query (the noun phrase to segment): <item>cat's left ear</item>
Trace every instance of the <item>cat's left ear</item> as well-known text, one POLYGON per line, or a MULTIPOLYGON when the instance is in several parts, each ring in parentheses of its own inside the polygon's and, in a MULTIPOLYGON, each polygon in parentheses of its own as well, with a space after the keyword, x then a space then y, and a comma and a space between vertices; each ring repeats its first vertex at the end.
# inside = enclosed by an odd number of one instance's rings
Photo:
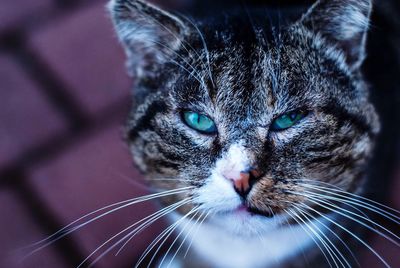
POLYGON ((372 6, 371 0, 318 0, 302 18, 300 22, 306 27, 316 33, 318 33, 329 42, 335 45, 345 53, 346 61, 351 70, 357 70, 361 65, 365 57, 365 47, 367 32, 369 27, 370 17, 372 6))
POLYGON ((163 63, 180 48, 183 39, 189 28, 177 17, 156 7, 151 4, 141 0, 113 0, 107 5, 112 17, 116 31, 120 40, 124 47, 128 58, 128 67, 130 74, 136 78, 151 78, 154 74, 159 66, 163 63))

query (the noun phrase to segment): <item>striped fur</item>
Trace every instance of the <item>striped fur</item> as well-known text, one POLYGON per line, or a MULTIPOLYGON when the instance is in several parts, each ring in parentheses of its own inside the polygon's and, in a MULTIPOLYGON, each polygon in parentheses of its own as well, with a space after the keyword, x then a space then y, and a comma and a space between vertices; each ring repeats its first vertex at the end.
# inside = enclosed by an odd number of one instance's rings
MULTIPOLYGON (((134 79, 134 103, 127 125, 128 141, 136 164, 145 174, 151 184, 164 190, 187 186, 196 186, 190 193, 163 200, 168 205, 188 195, 197 198, 195 202, 179 212, 184 213, 197 206, 216 214, 206 224, 223 221, 221 232, 243 238, 247 242, 257 235, 253 229, 262 222, 262 215, 250 216, 244 225, 228 215, 243 203, 265 216, 283 217, 292 204, 308 202, 307 198, 294 195, 289 191, 304 191, 298 181, 304 179, 330 183, 354 193, 361 193, 365 177, 364 171, 373 149, 374 140, 379 130, 379 120, 368 98, 368 88, 359 69, 365 57, 364 49, 371 5, 369 0, 320 0, 298 20, 286 21, 272 11, 268 16, 257 10, 249 10, 217 18, 209 18, 193 21, 182 16, 174 16, 140 0, 113 0, 109 6, 119 36, 128 56, 128 68, 134 79), (229 166, 234 161, 244 161, 262 173, 245 200, 238 196, 219 170, 220 165, 229 166), (202 135, 189 127, 182 121, 182 112, 187 110, 199 112, 213 118, 219 133, 215 135, 202 135), (269 128, 274 119, 282 114, 299 109, 308 111, 308 115, 298 124, 284 131, 273 131, 269 128), (228 156, 235 145, 244 155, 241 160, 228 156)), ((264 236, 271 232, 267 222, 259 230, 264 236)))

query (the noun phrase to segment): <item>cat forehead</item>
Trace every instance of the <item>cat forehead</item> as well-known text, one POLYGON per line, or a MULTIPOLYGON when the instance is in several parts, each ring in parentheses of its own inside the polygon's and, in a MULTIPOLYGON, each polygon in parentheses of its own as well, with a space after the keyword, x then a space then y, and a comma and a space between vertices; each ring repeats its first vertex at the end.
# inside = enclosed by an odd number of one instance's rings
POLYGON ((269 112, 268 108, 287 110, 305 102, 312 92, 313 83, 317 83, 316 72, 312 70, 312 62, 308 63, 305 53, 292 46, 287 46, 282 43, 278 44, 270 42, 269 49, 257 43, 242 43, 230 44, 223 48, 203 48, 199 51, 200 57, 195 54, 190 56, 198 59, 190 76, 182 69, 183 74, 177 84, 182 86, 176 87, 178 94, 183 102, 196 103, 211 100, 215 106, 235 114, 269 112))

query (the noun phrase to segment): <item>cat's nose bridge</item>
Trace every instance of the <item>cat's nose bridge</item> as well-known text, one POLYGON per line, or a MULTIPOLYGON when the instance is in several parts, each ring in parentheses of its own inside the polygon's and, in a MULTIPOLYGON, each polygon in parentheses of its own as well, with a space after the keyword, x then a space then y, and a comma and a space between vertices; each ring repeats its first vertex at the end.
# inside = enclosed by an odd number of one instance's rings
POLYGON ((228 181, 232 182, 232 185, 238 193, 243 196, 248 193, 251 188, 252 183, 255 181, 255 178, 259 177, 259 172, 255 164, 255 157, 251 149, 247 148, 242 141, 231 145, 227 151, 221 159, 217 163, 217 169, 222 177, 223 177, 228 181))
POLYGON ((216 165, 219 172, 226 177, 238 177, 242 171, 245 171, 249 169, 249 167, 253 165, 253 156, 250 151, 244 146, 242 141, 237 142, 237 143, 230 145, 227 151, 223 154, 222 158, 217 161, 216 165))
POLYGON ((248 151, 248 155, 253 155, 263 147, 265 142, 265 138, 261 133, 261 136, 259 130, 259 125, 254 125, 256 126, 247 126, 247 128, 244 128, 239 131, 239 133, 235 133, 235 134, 230 136, 229 142, 232 144, 238 143, 241 145, 244 150, 248 151))

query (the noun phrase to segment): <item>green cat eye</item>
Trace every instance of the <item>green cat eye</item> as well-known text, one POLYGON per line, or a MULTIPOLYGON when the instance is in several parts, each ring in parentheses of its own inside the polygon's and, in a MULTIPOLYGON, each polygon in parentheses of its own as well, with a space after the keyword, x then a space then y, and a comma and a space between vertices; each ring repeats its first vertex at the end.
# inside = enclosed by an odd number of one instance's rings
POLYGON ((271 130, 278 131, 287 129, 293 126, 305 117, 308 114, 305 112, 299 111, 295 111, 280 116, 274 120, 271 126, 271 130))
POLYGON ((217 132, 217 129, 215 124, 212 119, 204 115, 195 112, 187 111, 183 113, 183 118, 186 124, 190 127, 202 133, 209 134, 213 134, 217 132))

